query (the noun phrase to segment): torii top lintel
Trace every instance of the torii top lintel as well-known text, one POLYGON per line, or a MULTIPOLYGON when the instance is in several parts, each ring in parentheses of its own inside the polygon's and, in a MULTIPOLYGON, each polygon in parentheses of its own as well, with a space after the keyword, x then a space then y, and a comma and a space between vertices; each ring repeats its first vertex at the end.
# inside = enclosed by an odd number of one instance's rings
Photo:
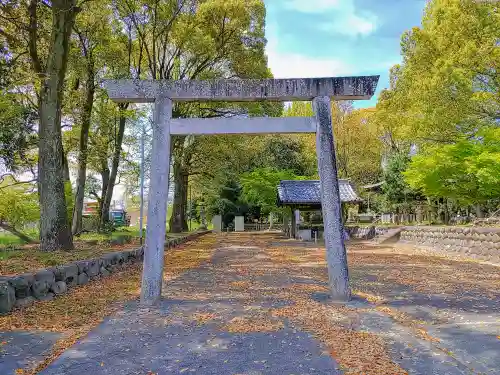
POLYGON ((369 99, 373 96, 380 76, 355 76, 353 77, 307 78, 283 79, 226 79, 204 80, 104 80, 103 85, 111 99, 117 102, 134 102, 139 103, 154 102, 156 98, 160 96, 167 97, 177 102, 196 101, 261 101, 265 100, 276 101, 307 101, 319 96, 327 96, 334 100, 364 100, 369 99))

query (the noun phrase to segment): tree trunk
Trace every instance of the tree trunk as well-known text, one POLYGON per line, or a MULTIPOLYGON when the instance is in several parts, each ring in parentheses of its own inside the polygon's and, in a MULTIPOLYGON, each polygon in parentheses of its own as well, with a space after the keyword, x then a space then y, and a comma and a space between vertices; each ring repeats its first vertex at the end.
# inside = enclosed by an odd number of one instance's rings
POLYGON ((125 127, 126 123, 126 118, 124 112, 126 105, 120 105, 120 110, 119 127, 117 137, 115 141, 115 146, 112 161, 111 171, 109 175, 107 186, 104 193, 103 190, 103 198, 101 214, 101 230, 109 221, 109 215, 112 198, 117 176, 121 153, 125 127))
POLYGON ((475 207, 476 217, 479 218, 483 218, 483 213, 482 208, 480 204, 476 204, 475 207))
POLYGON ((84 191, 86 180, 86 176, 88 140, 89 132, 95 89, 93 69, 89 67, 87 77, 85 102, 83 106, 81 118, 81 130, 79 144, 79 153, 77 179, 74 206, 72 220, 72 233, 75 234, 81 232, 82 228, 82 215, 84 199, 84 191))
POLYGON ((99 230, 101 227, 101 219, 104 205, 104 201, 106 194, 107 189, 110 175, 110 171, 107 164, 107 160, 102 160, 101 171, 100 170, 101 177, 101 181, 102 185, 101 190, 101 198, 97 201, 99 201, 99 209, 98 213, 99 217, 99 230))
POLYGON ((48 251, 60 249, 69 250, 73 249, 73 242, 68 220, 66 207, 63 170, 64 168, 62 139, 61 132, 61 111, 64 81, 66 73, 69 47, 69 40, 77 9, 75 0, 54 0, 52 6, 53 22, 52 26, 51 45, 44 79, 41 86, 39 97, 39 161, 38 166, 40 206, 40 230, 41 250, 48 251))
POLYGON ((188 174, 184 170, 182 166, 178 163, 174 163, 173 167, 174 183, 174 198, 171 216, 169 222, 169 231, 172 233, 180 233, 188 230, 188 227, 186 217, 188 178, 188 174))
POLYGON ((35 243, 35 241, 23 233, 11 226, 6 223, 0 222, 0 228, 1 228, 9 232, 19 238, 26 243, 30 244, 35 243))

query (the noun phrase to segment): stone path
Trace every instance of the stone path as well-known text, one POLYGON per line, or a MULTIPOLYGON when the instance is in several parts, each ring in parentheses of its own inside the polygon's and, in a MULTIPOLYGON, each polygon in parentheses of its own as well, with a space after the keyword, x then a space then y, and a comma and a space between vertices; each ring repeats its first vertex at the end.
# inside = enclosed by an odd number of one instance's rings
MULTIPOLYGON (((223 234, 210 261, 166 283, 162 302, 153 309, 143 309, 134 302, 106 320, 42 371, 41 375, 78 374, 232 374, 260 375, 265 374, 396 374, 376 352, 372 357, 365 355, 377 343, 367 336, 343 335, 354 330, 370 332, 382 338, 390 360, 402 370, 397 373, 464 375, 500 373, 500 267, 434 257, 415 253, 408 249, 357 242, 349 246, 350 274, 355 297, 347 308, 331 305, 323 291, 327 278, 323 260, 324 250, 315 245, 285 240, 274 234, 223 234), (301 323, 272 312, 297 305, 304 319, 301 323), (374 361, 363 371, 355 368, 356 358, 366 358, 374 361), (312 328, 316 321, 320 322, 326 316, 326 325, 312 328), (321 335, 335 326, 335 334, 321 335), (345 345, 346 336, 354 340, 345 345)), ((25 334, 0 333, 0 341, 9 339, 9 344, 0 355, 0 374, 10 375, 27 361, 39 359, 47 349, 51 347, 58 335, 42 333, 25 334)))
POLYGON ((500 374, 500 267, 496 265, 433 256, 405 246, 396 245, 389 247, 359 243, 350 246, 351 275, 353 287, 382 298, 383 302, 377 311, 362 314, 362 323, 359 328, 374 332, 385 338, 391 345, 390 350, 395 361, 412 374, 500 374), (391 310, 388 315, 381 313, 391 310))
MULTIPOLYGON (((229 284, 243 280, 238 273, 238 263, 247 263, 257 259, 262 250, 258 248, 240 244, 218 249, 209 264, 188 272, 167 284, 165 297, 159 306, 152 309, 142 309, 135 303, 131 303, 121 312, 105 321, 84 339, 68 350, 40 374, 46 375, 71 374, 79 375, 83 373, 119 375, 132 374, 229 374, 246 374, 250 375, 271 374, 340 374, 338 366, 322 345, 309 334, 299 331, 283 321, 283 328, 264 332, 230 332, 223 326, 233 319, 245 315, 249 309, 264 307, 269 308, 282 306, 288 302, 259 296, 249 299, 247 292, 234 292, 229 284), (215 319, 204 322, 204 315, 211 317, 213 313, 215 319)), ((269 285, 286 282, 269 276, 262 276, 269 285)), ((248 330, 243 326, 238 329, 248 330)))
POLYGON ((0 362, 0 375, 7 375, 15 374, 17 369, 30 368, 32 363, 42 361, 61 335, 56 333, 48 332, 0 332, 0 362))

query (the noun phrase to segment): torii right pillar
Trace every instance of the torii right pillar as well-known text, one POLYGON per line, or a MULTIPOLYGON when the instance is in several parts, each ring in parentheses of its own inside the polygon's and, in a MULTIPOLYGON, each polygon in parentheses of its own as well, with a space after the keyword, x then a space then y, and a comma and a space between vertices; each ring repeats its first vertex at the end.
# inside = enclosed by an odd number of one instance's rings
POLYGON ((321 198, 324 229, 324 234, 331 299, 338 301, 348 301, 351 297, 349 282, 346 250, 344 242, 344 231, 341 212, 341 202, 339 190, 332 122, 331 104, 330 97, 326 96, 314 97, 312 103, 317 126, 316 137, 317 156, 320 181, 321 198))

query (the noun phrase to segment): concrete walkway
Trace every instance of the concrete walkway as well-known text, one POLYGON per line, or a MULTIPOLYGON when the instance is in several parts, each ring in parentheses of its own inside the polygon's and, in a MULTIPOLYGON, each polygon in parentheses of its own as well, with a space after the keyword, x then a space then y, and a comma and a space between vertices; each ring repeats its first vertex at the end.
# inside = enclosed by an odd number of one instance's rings
MULTIPOLYGON (((314 245, 286 240, 275 234, 221 234, 212 260, 165 284, 163 301, 154 309, 144 309, 131 301, 118 313, 108 318, 86 337, 67 350, 39 374, 45 375, 72 374, 211 374, 377 374, 439 374, 454 375, 477 374, 500 374, 500 267, 419 254, 410 249, 359 242, 349 245, 350 275, 355 297, 347 306, 333 306, 323 292, 327 278, 324 262, 324 250, 314 245), (381 337, 387 359, 378 353, 365 357, 381 337), (361 371, 355 360, 366 357, 372 361, 361 371), (371 332, 376 338, 348 333, 360 331, 371 332), (287 317, 274 312, 289 308, 287 317), (311 327, 321 321, 322 327, 311 327)), ((39 359, 40 353, 52 345, 57 336, 36 333, 26 336, 12 336, 9 340, 17 345, 0 354, 0 374, 14 374, 16 357, 39 359)))

